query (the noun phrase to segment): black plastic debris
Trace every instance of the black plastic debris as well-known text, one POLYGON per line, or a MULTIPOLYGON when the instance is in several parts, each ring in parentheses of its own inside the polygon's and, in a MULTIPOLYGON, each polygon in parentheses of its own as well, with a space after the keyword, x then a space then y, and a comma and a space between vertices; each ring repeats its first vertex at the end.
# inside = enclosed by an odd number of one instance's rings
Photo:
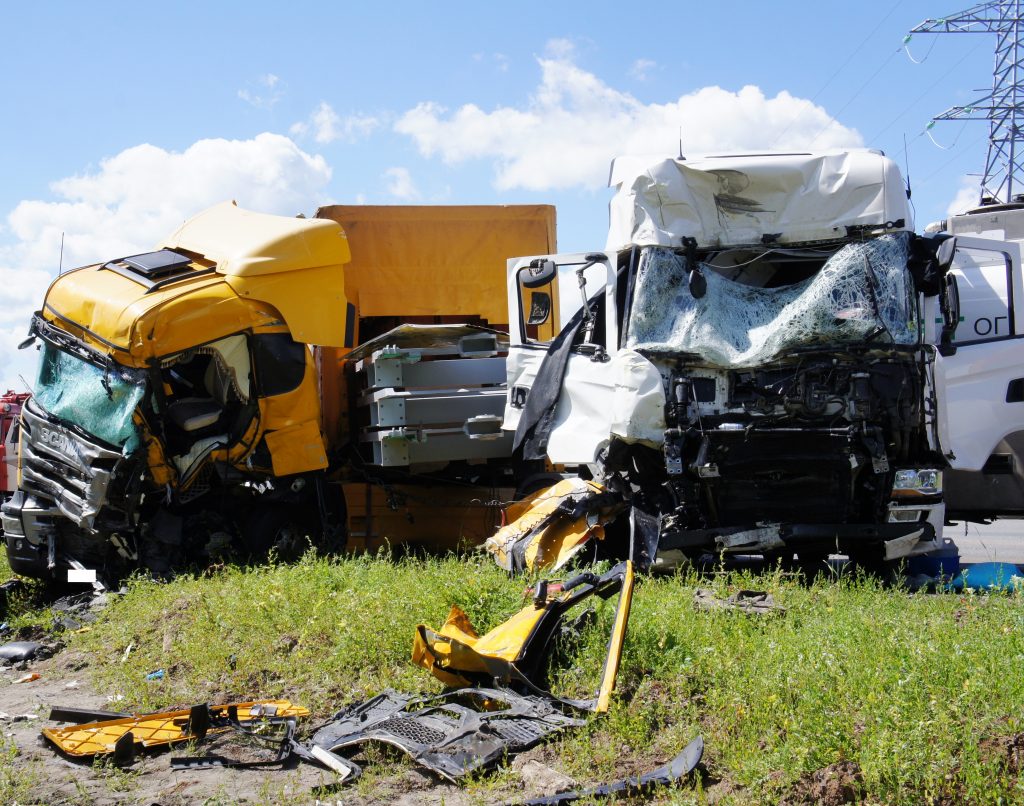
POLYGON ((517 694, 504 689, 474 687, 454 690, 432 697, 416 698, 389 690, 363 703, 344 709, 314 735, 313 745, 335 753, 370 742, 382 742, 401 749, 417 763, 454 782, 471 773, 488 768, 510 754, 525 750, 564 728, 584 726, 585 720, 565 714, 549 697, 517 694))
POLYGON ((0 646, 0 659, 12 663, 30 660, 36 657, 39 653, 43 646, 39 643, 31 641, 13 641, 0 646))
POLYGON ((775 603, 774 598, 770 593, 759 591, 741 590, 723 599, 718 598, 712 590, 697 588, 694 593, 694 603, 698 610, 704 611, 721 609, 734 610, 750 614, 784 614, 786 609, 782 606, 775 603))
POLYGON ((49 605, 54 615, 53 631, 74 631, 96 620, 97 614, 92 610, 98 606, 106 602, 91 591, 62 597, 49 605))

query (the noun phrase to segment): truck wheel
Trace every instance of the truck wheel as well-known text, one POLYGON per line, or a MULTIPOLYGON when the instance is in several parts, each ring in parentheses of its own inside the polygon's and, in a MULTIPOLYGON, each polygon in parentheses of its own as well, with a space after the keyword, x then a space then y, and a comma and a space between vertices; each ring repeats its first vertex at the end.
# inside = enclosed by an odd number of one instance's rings
POLYGON ((520 481, 514 492, 513 501, 520 501, 535 493, 542 491, 556 484, 561 481, 566 477, 557 473, 538 473, 528 476, 520 481))
POLYGON ((287 563, 297 561, 313 544, 312 536, 316 530, 309 525, 309 519, 299 508, 287 505, 260 507, 247 518, 242 534, 242 541, 251 557, 256 560, 263 560, 272 557, 278 561, 287 563))
POLYGON ((855 551, 851 550, 848 554, 850 561, 856 568, 885 582, 892 582, 895 578, 900 564, 900 560, 885 560, 883 551, 880 547, 855 551))

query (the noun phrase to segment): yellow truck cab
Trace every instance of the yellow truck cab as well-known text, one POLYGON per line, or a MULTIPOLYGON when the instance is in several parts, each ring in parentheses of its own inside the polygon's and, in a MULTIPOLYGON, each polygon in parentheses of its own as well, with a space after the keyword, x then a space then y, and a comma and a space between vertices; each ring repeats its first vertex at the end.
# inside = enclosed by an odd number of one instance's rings
POLYGON ((292 555, 308 547, 366 549, 407 541, 449 546, 485 540, 500 518, 499 502, 533 466, 511 467, 511 435, 500 428, 506 395, 507 311, 503 295, 506 259, 513 254, 554 251, 555 210, 545 205, 479 206, 325 207, 312 220, 257 214, 225 202, 192 218, 154 250, 67 272, 53 282, 30 328, 41 355, 32 398, 22 414, 19 488, 2 509, 4 539, 12 570, 28 576, 61 579, 72 568, 110 582, 137 568, 158 574, 231 556, 292 555))
POLYGON ((42 353, 32 401, 23 412, 20 488, 3 510, 3 528, 13 570, 33 576, 46 576, 59 566, 76 565, 115 573, 138 562, 160 572, 191 556, 214 555, 230 531, 229 520, 243 520, 254 552, 268 536, 266 503, 286 496, 313 502, 304 475, 327 468, 327 451, 322 433, 316 368, 310 345, 343 346, 345 337, 345 263, 351 259, 347 239, 337 222, 257 214, 225 202, 191 219, 154 251, 73 270, 55 279, 30 327, 42 353), (233 489, 233 506, 221 517, 212 517, 209 506, 188 507, 218 490, 233 489), (276 496, 258 488, 272 478, 276 496))

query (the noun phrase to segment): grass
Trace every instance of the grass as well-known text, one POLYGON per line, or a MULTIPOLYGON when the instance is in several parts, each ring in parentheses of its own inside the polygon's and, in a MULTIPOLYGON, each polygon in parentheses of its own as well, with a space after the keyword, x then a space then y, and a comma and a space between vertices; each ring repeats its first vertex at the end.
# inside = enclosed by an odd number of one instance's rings
MULTIPOLYGON (((739 574, 642 579, 637 589, 613 711, 552 742, 545 760, 583 782, 598 782, 645 770, 675 755, 697 733, 705 737, 707 777, 670 794, 673 803, 701 802, 713 786, 719 802, 772 803, 793 795, 813 772, 847 760, 860 766, 862 799, 883 803, 1024 802, 1024 781, 1003 742, 1024 731, 1024 608, 1018 595, 914 595, 863 576, 805 583, 775 572, 757 577, 739 574), (700 612, 691 603, 694 588, 712 586, 722 596, 741 588, 768 589, 788 611, 783 615, 756 617, 728 611, 700 612)), ((481 632, 504 620, 521 606, 525 581, 509 578, 485 558, 323 560, 309 556, 296 565, 224 570, 210 577, 182 577, 168 585, 138 580, 103 612, 90 631, 67 636, 72 648, 92 653, 94 684, 136 709, 257 697, 285 697, 311 708, 318 723, 342 706, 390 687, 413 692, 439 691, 440 684, 409 661, 413 627, 420 622, 439 628, 453 602, 463 608, 481 632), (163 668, 161 681, 146 681, 147 673, 163 668)), ((578 696, 594 691, 598 681, 614 599, 602 608, 596 623, 582 638, 575 660, 555 672, 555 685, 578 696)), ((512 796, 489 794, 509 778, 506 771, 470 785, 485 800, 512 796)), ((5 755, 0 761, 5 787, 18 785, 5 755)))

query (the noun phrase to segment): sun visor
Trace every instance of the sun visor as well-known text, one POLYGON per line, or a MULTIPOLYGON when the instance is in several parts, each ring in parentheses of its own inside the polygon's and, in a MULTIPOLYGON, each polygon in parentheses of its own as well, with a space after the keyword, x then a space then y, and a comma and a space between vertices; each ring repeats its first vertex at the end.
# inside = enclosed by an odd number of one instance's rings
POLYGON ((700 248, 778 243, 789 244, 836 240, 864 232, 913 230, 913 222, 903 180, 896 163, 875 150, 838 150, 813 154, 774 154, 707 157, 689 160, 622 157, 613 162, 609 184, 617 190, 610 204, 609 251, 632 245, 681 246, 681 238, 694 238, 700 248))
POLYGON ((344 265, 351 259, 346 235, 337 223, 329 220, 293 218, 251 212, 227 202, 210 208, 186 222, 159 246, 196 254, 216 264, 216 270, 239 296, 268 303, 278 309, 296 341, 324 346, 343 346, 346 306, 344 265))

